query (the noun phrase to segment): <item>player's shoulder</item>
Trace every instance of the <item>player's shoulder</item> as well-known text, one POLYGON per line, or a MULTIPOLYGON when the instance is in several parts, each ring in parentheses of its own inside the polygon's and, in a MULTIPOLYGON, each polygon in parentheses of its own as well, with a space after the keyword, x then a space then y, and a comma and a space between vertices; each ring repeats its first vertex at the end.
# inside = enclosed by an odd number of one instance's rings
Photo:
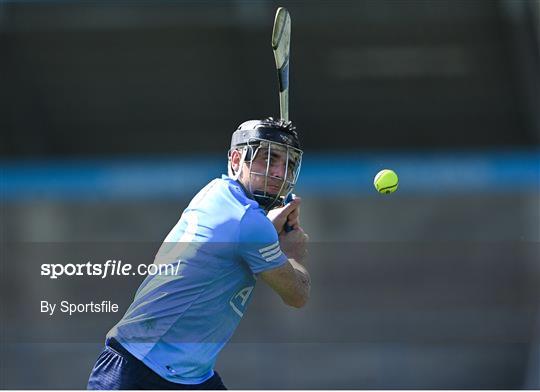
POLYGON ((258 207, 246 209, 241 221, 240 236, 240 242, 265 242, 277 240, 277 233, 274 226, 267 216, 264 210, 257 206, 258 207))
POLYGON ((218 214, 222 216, 227 216, 234 217, 240 221, 248 211, 263 211, 255 200, 248 198, 242 186, 236 181, 224 175, 220 178, 216 178, 206 185, 192 200, 188 208, 201 210, 213 214, 218 214))
POLYGON ((236 181, 225 175, 221 176, 223 177, 214 180, 213 182, 216 187, 216 191, 220 193, 224 198, 229 198, 233 202, 241 206, 246 211, 250 209, 260 209, 259 204, 254 200, 249 198, 246 194, 240 183, 236 181))
POLYGON ((229 222, 237 222, 240 242, 265 242, 278 236, 273 225, 267 217, 265 212, 256 201, 247 197, 244 189, 238 182, 225 175, 220 178, 213 180, 208 186, 210 187, 209 194, 206 204, 210 210, 219 215, 219 220, 225 220, 229 222))

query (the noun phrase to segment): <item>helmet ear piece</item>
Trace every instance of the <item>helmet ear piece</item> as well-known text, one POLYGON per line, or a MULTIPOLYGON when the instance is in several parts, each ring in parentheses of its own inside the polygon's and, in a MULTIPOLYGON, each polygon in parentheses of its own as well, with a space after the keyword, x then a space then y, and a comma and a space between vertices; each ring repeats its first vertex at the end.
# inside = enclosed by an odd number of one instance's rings
POLYGON ((254 158, 254 154, 255 155, 253 150, 253 146, 248 144, 246 147, 244 147, 246 151, 245 160, 245 162, 252 162, 250 161, 254 158))
POLYGON ((236 181, 239 177, 241 173, 243 164, 246 160, 246 156, 249 149, 246 145, 245 147, 243 147, 241 153, 238 148, 231 148, 228 153, 228 176, 232 179, 236 181), (235 151, 241 154, 240 156, 240 160, 238 166, 238 170, 235 171, 233 167, 233 154, 235 151))

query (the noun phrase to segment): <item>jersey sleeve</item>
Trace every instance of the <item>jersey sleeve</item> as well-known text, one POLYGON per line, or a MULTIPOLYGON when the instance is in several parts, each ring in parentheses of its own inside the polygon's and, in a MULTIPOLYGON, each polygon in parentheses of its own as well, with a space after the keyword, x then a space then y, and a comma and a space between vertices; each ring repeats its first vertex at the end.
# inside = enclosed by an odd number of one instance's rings
POLYGON ((287 257, 282 251, 279 244, 278 235, 272 223, 261 210, 254 210, 248 209, 243 217, 240 225, 238 249, 241 257, 249 266, 253 273, 258 273, 275 268, 279 267, 287 262, 287 257))

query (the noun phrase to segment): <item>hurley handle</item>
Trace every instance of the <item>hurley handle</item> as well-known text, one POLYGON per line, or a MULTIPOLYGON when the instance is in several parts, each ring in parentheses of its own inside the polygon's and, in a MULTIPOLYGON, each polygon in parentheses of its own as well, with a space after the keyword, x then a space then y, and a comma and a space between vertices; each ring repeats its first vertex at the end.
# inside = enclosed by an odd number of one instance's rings
MULTIPOLYGON (((290 203, 293 199, 294 198, 294 194, 290 193, 285 200, 285 204, 286 204, 290 203)), ((284 228, 285 232, 291 232, 293 229, 294 228, 286 223, 285 224, 284 228)))

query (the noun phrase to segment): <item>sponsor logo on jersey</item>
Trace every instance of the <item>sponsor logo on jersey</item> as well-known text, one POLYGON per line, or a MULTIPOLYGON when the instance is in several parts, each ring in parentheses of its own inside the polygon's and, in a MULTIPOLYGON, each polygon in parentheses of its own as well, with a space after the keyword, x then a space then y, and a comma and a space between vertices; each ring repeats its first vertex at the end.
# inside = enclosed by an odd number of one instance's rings
POLYGON ((249 286, 242 289, 233 296, 229 302, 230 305, 234 311, 238 316, 243 317, 244 311, 249 298, 255 286, 249 286))

